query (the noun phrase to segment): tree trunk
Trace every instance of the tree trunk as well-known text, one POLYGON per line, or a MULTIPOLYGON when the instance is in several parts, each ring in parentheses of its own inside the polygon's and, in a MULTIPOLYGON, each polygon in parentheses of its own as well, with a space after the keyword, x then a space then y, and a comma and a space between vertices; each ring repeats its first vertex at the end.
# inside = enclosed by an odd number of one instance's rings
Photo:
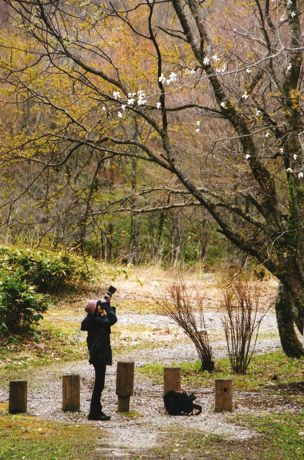
POLYGON ((174 222, 173 220, 172 241, 172 263, 175 268, 181 256, 183 232, 182 226, 181 217, 180 215, 175 215, 173 216, 174 222))
POLYGON ((135 264, 137 261, 137 246, 138 228, 137 221, 136 217, 132 211, 131 210, 130 219, 130 237, 129 248, 128 263, 131 264, 135 264))
POLYGON ((301 343, 296 334, 295 325, 292 314, 291 302, 290 295, 287 290, 285 286, 281 282, 279 289, 275 307, 276 307, 276 314, 280 339, 283 350, 288 357, 299 358, 304 355, 303 347, 301 343))
POLYGON ((154 255, 158 257, 161 260, 163 256, 163 246, 164 248, 163 239, 163 233, 165 221, 165 214, 164 210, 161 210, 159 215, 159 219, 157 231, 156 240, 156 246, 154 243, 155 248, 154 251, 154 255))
POLYGON ((137 190, 137 159, 132 157, 131 168, 131 189, 133 193, 132 204, 132 210, 130 216, 130 237, 129 248, 128 263, 133 264, 137 263, 137 253, 138 227, 136 215, 134 214, 133 210, 136 206, 135 194, 137 190))

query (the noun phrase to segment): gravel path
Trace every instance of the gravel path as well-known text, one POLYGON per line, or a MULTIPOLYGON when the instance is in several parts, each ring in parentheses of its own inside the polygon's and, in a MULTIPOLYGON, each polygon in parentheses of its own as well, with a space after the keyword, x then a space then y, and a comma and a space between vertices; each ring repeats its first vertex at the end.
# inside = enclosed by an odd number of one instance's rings
MULTIPOLYGON (((254 432, 238 426, 231 422, 229 414, 215 414, 213 410, 214 396, 212 391, 195 389, 198 400, 203 407, 202 413, 196 417, 171 417, 166 414, 163 407, 161 385, 153 385, 140 375, 135 383, 135 391, 131 401, 131 410, 136 412, 136 417, 128 418, 117 413, 117 408, 115 392, 116 365, 108 367, 106 385, 102 399, 105 410, 113 416, 110 422, 88 422, 85 416, 88 412, 92 385, 92 367, 85 361, 57 366, 57 364, 44 369, 37 370, 26 376, 29 387, 29 398, 28 409, 30 414, 57 421, 74 422, 78 424, 91 423, 101 427, 101 433, 96 452, 96 458, 127 458, 132 459, 135 455, 159 446, 161 436, 171 428, 190 429, 197 430, 197 433, 216 434, 235 440, 243 440, 248 439, 256 435, 254 432), (61 412, 61 375, 75 372, 81 376, 81 412, 75 414, 61 412)), ((0 400, 6 400, 9 394, 4 390, 0 390, 0 400)))
MULTIPOLYGON (((197 435, 210 434, 223 436, 228 439, 242 441, 257 436, 255 432, 236 425, 231 420, 231 414, 214 414, 214 395, 210 389, 192 388, 184 388, 195 392, 199 402, 203 407, 202 413, 196 417, 170 417, 164 412, 162 397, 162 386, 154 385, 141 374, 136 376, 134 395, 131 400, 131 410, 136 412, 136 416, 131 418, 116 413, 117 405, 115 391, 116 363, 107 369, 106 387, 102 399, 105 411, 111 414, 112 418, 110 422, 88 422, 86 416, 88 412, 93 381, 92 367, 85 361, 71 363, 57 364, 25 373, 23 378, 28 379, 29 391, 28 409, 30 414, 57 421, 74 422, 78 424, 91 423, 101 427, 101 434, 93 459, 109 459, 113 458, 132 459, 136 456, 146 454, 146 458, 150 458, 149 449, 158 448, 168 430, 177 428, 196 430, 197 435), (81 412, 75 414, 61 412, 61 375, 70 373, 80 374, 81 380, 81 412)), ((133 359, 137 366, 154 362, 166 364, 170 364, 174 361, 191 361, 197 358, 195 348, 191 342, 184 343, 176 342, 173 335, 172 340, 166 346, 146 349, 140 349, 116 359, 133 359)), ((120 324, 138 324, 138 320, 158 328, 165 318, 155 315, 133 315, 121 315, 120 324)), ((233 400, 242 402, 234 413, 251 413, 252 409, 243 404, 247 396, 241 392, 236 392, 233 400)), ((277 345, 277 341, 268 339, 260 342, 259 347, 262 351, 275 349, 277 345)), ((219 341, 212 344, 216 355, 222 357, 225 353, 225 346, 223 342, 219 341)), ((0 389, 0 402, 8 399, 8 382, 4 382, 4 389, 0 389)), ((217 324, 219 320, 217 315, 210 314, 210 323, 217 324)), ((269 317, 269 327, 273 318, 269 317)), ((174 326, 169 320, 170 328, 174 326)), ((178 441, 175 449, 178 451, 178 441)), ((265 320, 264 330, 267 325, 265 320)))
MULTIPOLYGON (((145 338, 157 342, 157 347, 138 349, 128 355, 124 358, 133 360, 139 365, 156 362, 168 365, 173 362, 192 361, 197 359, 197 353, 193 344, 177 326, 171 318, 156 314, 147 314, 123 313, 118 316, 120 326, 137 326, 141 326, 144 328, 151 329, 152 333, 147 333, 145 338)), ((210 338, 215 358, 227 356, 226 344, 224 337, 221 320, 222 316, 222 312, 212 311, 205 312, 205 322, 210 338)), ((261 353, 273 351, 280 349, 280 343, 276 328, 276 320, 274 312, 269 311, 263 319, 260 330, 260 337, 256 345, 256 352, 261 353)), ((121 338, 129 339, 128 332, 121 338)), ((81 321, 83 317, 78 317, 77 321, 81 321)), ((140 345, 140 340, 133 342, 140 345)), ((85 341, 85 335, 83 335, 81 340, 85 341)), ((71 318, 75 322, 75 317, 71 318)))

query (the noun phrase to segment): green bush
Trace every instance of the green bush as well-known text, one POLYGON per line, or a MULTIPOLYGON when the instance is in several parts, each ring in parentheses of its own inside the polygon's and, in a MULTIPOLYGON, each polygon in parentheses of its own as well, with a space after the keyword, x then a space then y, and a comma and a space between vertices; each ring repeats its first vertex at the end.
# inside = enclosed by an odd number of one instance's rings
POLYGON ((68 285, 76 281, 89 279, 89 274, 84 263, 74 256, 44 250, 40 251, 27 249, 21 249, 23 250, 2 246, 0 248, 0 266, 5 270, 9 272, 19 273, 20 277, 28 283, 34 285, 39 292, 55 292, 64 288, 68 285))
POLYGON ((42 317, 42 313, 46 311, 48 307, 46 299, 42 294, 38 294, 33 286, 28 285, 26 281, 21 279, 18 274, 8 275, 2 275, 2 278, 0 282, 0 335, 4 335, 10 333, 29 332, 32 326, 38 323, 42 317))

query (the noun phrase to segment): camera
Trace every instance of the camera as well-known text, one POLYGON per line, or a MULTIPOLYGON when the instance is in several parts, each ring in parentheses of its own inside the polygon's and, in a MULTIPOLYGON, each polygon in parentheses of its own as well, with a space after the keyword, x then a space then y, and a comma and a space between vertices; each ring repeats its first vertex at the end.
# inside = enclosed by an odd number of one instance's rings
MULTIPOLYGON (((102 305, 106 302, 110 302, 112 295, 116 292, 116 288, 112 286, 110 286, 107 290, 104 296, 104 303, 102 300, 98 300, 96 305, 97 307, 101 307, 101 309, 104 309, 104 305, 102 305)), ((116 311, 116 309, 115 307, 111 307, 115 314, 116 311)))
POLYGON ((104 297, 106 301, 110 300, 112 296, 116 291, 117 289, 113 286, 111 285, 107 290, 105 295, 104 296, 104 297))

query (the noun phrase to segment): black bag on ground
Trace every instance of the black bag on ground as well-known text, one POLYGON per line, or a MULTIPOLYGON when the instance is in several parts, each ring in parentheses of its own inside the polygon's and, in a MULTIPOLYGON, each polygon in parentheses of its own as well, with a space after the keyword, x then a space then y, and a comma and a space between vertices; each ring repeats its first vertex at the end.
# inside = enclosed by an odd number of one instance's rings
POLYGON ((168 391, 164 396, 164 404, 167 411, 169 415, 199 415, 202 410, 201 406, 192 402, 197 398, 193 393, 181 392, 172 391, 168 391))

